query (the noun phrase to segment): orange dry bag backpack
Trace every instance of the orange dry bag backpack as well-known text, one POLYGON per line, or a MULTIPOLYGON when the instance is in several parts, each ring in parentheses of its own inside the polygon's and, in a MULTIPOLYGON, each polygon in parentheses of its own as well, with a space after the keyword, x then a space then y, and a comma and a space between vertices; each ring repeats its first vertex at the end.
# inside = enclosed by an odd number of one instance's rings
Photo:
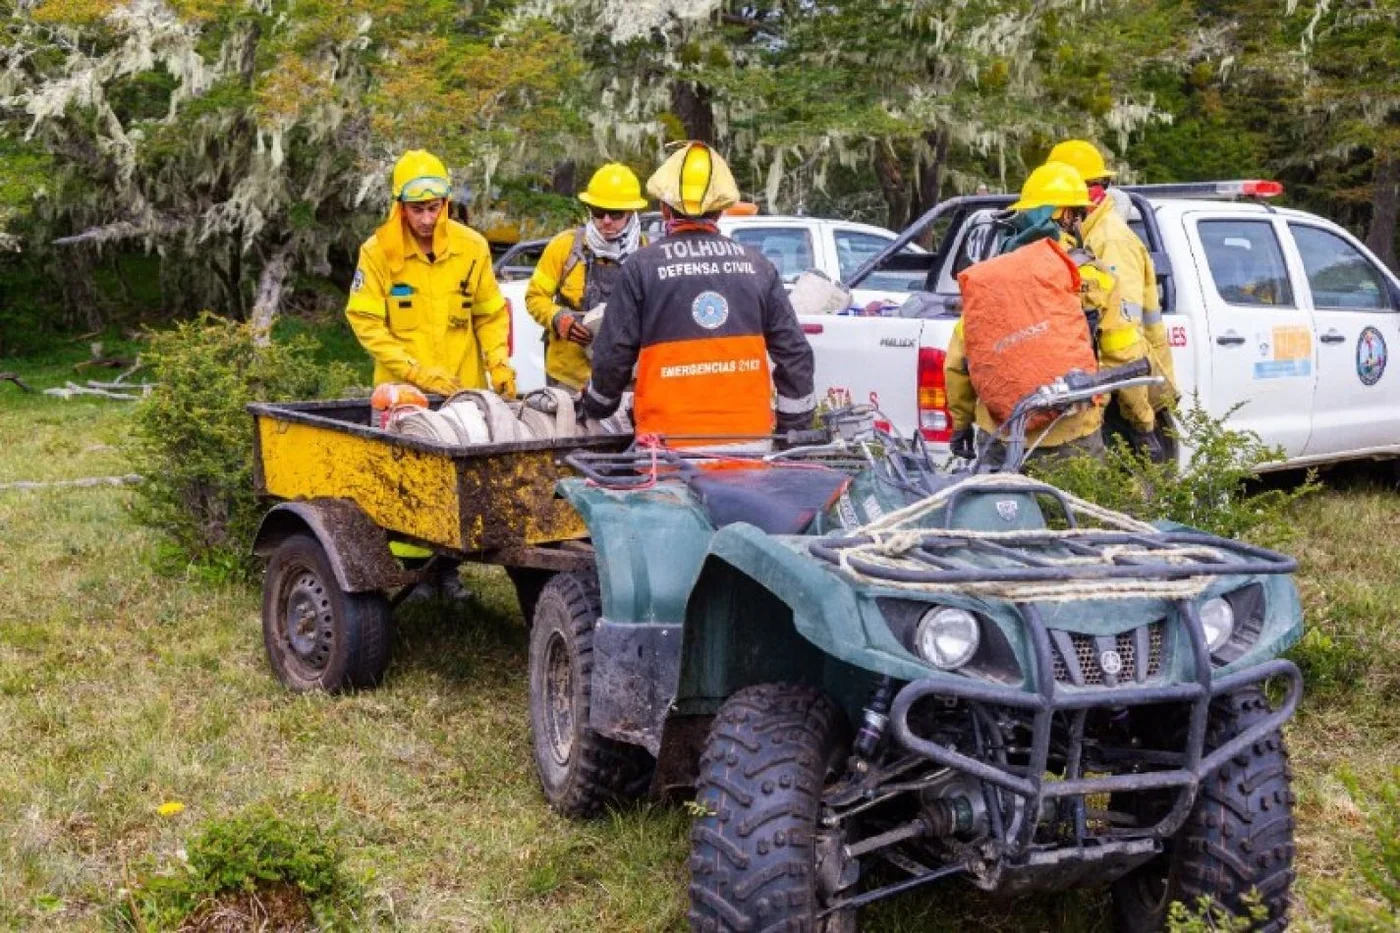
MULTIPOLYGON (((1044 239, 972 266, 957 275, 963 303, 962 319, 969 376, 978 397, 998 424, 1005 422, 1018 399, 1074 369, 1094 373, 1098 367, 1087 322, 1079 298, 1081 279, 1073 260, 1053 239, 1044 239)), ((1028 423, 1029 430, 1041 427, 1054 417, 1047 412, 1028 423)))

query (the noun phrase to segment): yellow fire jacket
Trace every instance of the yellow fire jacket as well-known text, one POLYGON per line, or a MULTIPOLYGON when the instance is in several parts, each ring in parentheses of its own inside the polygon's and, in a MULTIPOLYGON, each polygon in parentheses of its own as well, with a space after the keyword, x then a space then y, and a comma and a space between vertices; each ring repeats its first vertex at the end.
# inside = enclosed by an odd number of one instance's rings
POLYGON ((1124 313, 1127 318, 1140 321, 1154 375, 1163 375, 1168 383, 1148 390, 1150 405, 1158 410, 1174 405, 1178 395, 1167 333, 1158 297, 1155 270, 1149 252, 1116 209, 1111 195, 1103 199, 1082 225, 1081 230, 1086 246, 1117 279, 1124 313))
POLYGON ((510 321, 505 299, 500 293, 493 271, 488 243, 479 233, 451 220, 447 223, 444 247, 431 263, 420 251, 412 237, 405 237, 403 266, 394 273, 377 234, 363 244, 346 311, 347 318, 359 341, 375 359, 374 384, 394 381, 412 381, 409 373, 419 367, 437 367, 454 376, 463 388, 488 388, 487 372, 494 366, 508 362, 510 321))
MULTIPOLYGON (((1103 263, 1086 250, 1070 248, 1070 255, 1077 262, 1081 280, 1081 301, 1086 310, 1096 310, 1099 316, 1099 330, 1097 340, 1097 356, 1101 368, 1111 368, 1126 365, 1149 356, 1149 349, 1139 322, 1130 318, 1124 305, 1116 276, 1109 272, 1103 263)), ((1124 419, 1136 430, 1147 432, 1154 428, 1155 416, 1146 386, 1116 391, 1114 397, 1124 419)))
POLYGON ((583 261, 575 262, 571 269, 565 270, 577 233, 577 228, 572 228, 555 236, 546 247, 537 263, 526 292, 526 308, 532 318, 545 330, 545 369, 547 374, 567 386, 580 390, 587 382, 591 368, 583 347, 571 341, 560 338, 554 326, 554 317, 562 310, 571 310, 581 318, 589 309, 581 306, 584 297, 586 265, 583 261))

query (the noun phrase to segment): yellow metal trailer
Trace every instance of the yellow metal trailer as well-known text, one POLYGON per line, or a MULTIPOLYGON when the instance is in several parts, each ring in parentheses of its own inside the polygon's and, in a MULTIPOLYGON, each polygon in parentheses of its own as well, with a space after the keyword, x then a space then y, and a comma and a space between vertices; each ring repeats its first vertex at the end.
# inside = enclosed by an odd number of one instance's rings
POLYGON ((573 474, 563 457, 577 448, 621 449, 627 437, 574 438, 460 447, 405 437, 369 427, 370 412, 367 400, 254 404, 249 407, 256 430, 254 477, 257 494, 272 503, 256 537, 253 551, 268 560, 263 597, 263 629, 270 662, 279 678, 293 690, 334 690, 378 683, 388 662, 390 616, 398 600, 442 560, 470 560, 504 565, 515 583, 528 619, 539 587, 552 571, 590 568, 593 558, 582 519, 554 490, 559 478, 573 474), (408 568, 390 552, 391 540, 430 548, 435 557, 425 565, 408 568))

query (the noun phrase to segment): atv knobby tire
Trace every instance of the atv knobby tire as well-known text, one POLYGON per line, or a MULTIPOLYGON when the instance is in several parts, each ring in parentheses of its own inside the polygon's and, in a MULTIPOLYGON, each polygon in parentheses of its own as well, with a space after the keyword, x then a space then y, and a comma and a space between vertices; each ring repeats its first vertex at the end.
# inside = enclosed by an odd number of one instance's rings
MULTIPOLYGON (((1194 912, 1202 895, 1238 917, 1248 917, 1250 908, 1246 898, 1254 890, 1269 919, 1253 929, 1266 933, 1284 930, 1293 878, 1294 832, 1290 767, 1281 733, 1269 733, 1229 761, 1202 783, 1193 809, 1162 855, 1114 883, 1113 891, 1117 928, 1125 933, 1164 930, 1171 902, 1180 901, 1194 912)), ((1258 687, 1217 699, 1212 705, 1206 743, 1207 750, 1217 748, 1270 713, 1268 704, 1258 687)))
POLYGON ((689 922, 692 930, 713 933, 721 931, 855 931, 855 917, 848 912, 821 922, 816 919, 822 908, 818 886, 815 841, 822 792, 828 772, 845 758, 845 718, 824 692, 806 685, 772 684, 745 688, 729 698, 717 714, 700 761, 696 804, 707 812, 694 822, 692 836, 689 922))
POLYGON ((273 671, 285 686, 299 692, 320 690, 333 693, 354 688, 374 687, 381 681, 390 659, 391 615, 387 599, 381 592, 353 593, 341 591, 323 546, 310 534, 294 534, 285 539, 272 554, 264 578, 262 616, 265 648, 273 671))
POLYGON ((593 573, 557 573, 542 587, 536 600, 530 643, 530 710, 533 752, 540 784, 550 805, 567 817, 585 818, 597 815, 606 805, 642 795, 648 783, 654 760, 643 748, 607 738, 593 731, 590 724, 590 697, 593 662, 593 630, 601 611, 598 583, 593 573))

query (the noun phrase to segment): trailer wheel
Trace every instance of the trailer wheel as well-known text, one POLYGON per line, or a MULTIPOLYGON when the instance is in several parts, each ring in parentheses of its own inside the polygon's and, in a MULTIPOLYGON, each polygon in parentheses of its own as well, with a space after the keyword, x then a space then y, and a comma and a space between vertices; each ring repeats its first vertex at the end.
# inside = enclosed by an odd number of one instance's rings
POLYGON ((540 590, 535 609, 530 644, 530 707, 533 752, 538 776, 548 803, 565 816, 584 819, 598 814, 604 806, 639 796, 644 792, 654 763, 645 749, 601 736, 589 726, 594 626, 601 612, 601 600, 595 575, 569 572, 555 574, 540 590))
POLYGON ((264 579, 262 617, 265 648, 274 673, 285 686, 299 692, 319 690, 334 693, 348 689, 375 686, 381 681, 390 657, 390 609, 383 593, 347 593, 340 589, 321 542, 309 534, 293 534, 278 545, 269 562, 264 579))
POLYGON ((842 713, 821 690, 806 685, 772 684, 744 688, 729 698, 718 712, 701 758, 696 804, 707 811, 692 826, 688 922, 694 931, 774 930, 855 933, 855 912, 847 911, 817 920, 823 905, 816 844, 821 793, 829 775, 840 768, 848 750, 842 713))
MULTIPOLYGON (((1192 811, 1163 854, 1113 883, 1113 900, 1118 929, 1130 933, 1165 929, 1170 904, 1178 900, 1194 911, 1202 895, 1236 916, 1248 917, 1247 895, 1255 891, 1268 919, 1254 929, 1269 933, 1285 929, 1293 879, 1294 833, 1290 768, 1282 735, 1274 731, 1225 764, 1201 785, 1192 811)), ((1217 699, 1212 705, 1206 748, 1216 748, 1269 714, 1269 705, 1258 687, 1217 699)))

